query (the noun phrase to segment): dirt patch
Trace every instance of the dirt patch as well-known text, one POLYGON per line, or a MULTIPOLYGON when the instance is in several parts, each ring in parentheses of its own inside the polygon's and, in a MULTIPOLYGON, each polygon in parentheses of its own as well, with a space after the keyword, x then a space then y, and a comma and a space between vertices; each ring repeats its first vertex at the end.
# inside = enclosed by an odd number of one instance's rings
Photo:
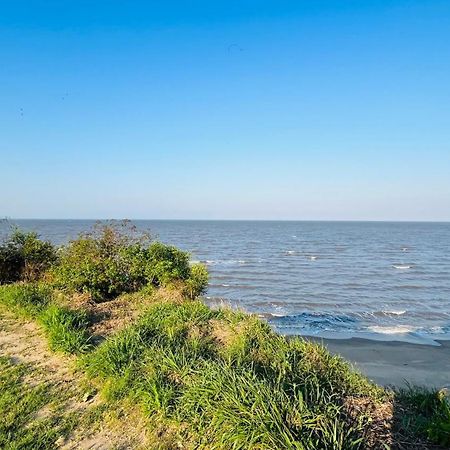
POLYGON ((356 423, 366 417, 369 423, 366 427, 366 432, 364 438, 365 448, 376 450, 386 450, 386 445, 390 448, 393 444, 392 423, 393 425, 393 404, 391 400, 380 403, 374 402, 372 399, 364 397, 348 397, 344 404, 344 410, 352 423, 356 423))
POLYGON ((232 345, 236 340, 238 336, 242 333, 244 326, 240 323, 234 326, 225 321, 221 320, 216 320, 214 319, 209 321, 211 329, 211 334, 215 341, 221 345, 226 347, 232 345))
POLYGON ((119 408, 114 413, 107 415, 102 423, 96 428, 87 432, 79 433, 73 436, 70 441, 61 444, 61 448, 65 450, 74 450, 78 449, 87 450, 131 449, 141 449, 148 448, 147 443, 149 438, 148 433, 148 425, 140 411, 131 407, 119 408))
POLYGON ((46 341, 41 330, 35 323, 16 319, 1 312, 0 319, 1 323, 0 332, 0 351, 2 356, 8 356, 15 362, 28 364, 37 369, 33 379, 29 382, 50 382, 58 384, 74 382, 77 377, 73 370, 73 357, 53 354, 49 349, 46 341))

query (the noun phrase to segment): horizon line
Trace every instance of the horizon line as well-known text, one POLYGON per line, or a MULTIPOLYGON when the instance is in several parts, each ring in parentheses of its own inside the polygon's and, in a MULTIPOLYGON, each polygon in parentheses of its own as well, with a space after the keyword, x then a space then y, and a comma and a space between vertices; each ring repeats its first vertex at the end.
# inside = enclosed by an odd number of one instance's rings
POLYGON ((0 221, 12 221, 16 220, 21 221, 77 221, 96 221, 100 222, 105 221, 119 221, 128 220, 132 222, 135 221, 175 221, 218 222, 330 222, 355 223, 359 222, 374 223, 450 223, 450 220, 439 220, 395 219, 255 219, 250 219, 234 218, 230 219, 220 218, 196 218, 194 219, 184 218, 103 218, 21 218, 3 217, 0 221))

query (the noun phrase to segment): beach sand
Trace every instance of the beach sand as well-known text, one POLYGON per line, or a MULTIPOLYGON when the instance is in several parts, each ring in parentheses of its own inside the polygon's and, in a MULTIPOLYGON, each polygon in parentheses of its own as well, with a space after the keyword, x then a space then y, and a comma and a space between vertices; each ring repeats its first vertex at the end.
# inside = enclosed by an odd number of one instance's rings
POLYGON ((434 346, 396 342, 388 342, 369 340, 357 338, 345 339, 324 339, 307 337, 305 338, 324 344, 331 353, 340 355, 351 363, 371 380, 382 385, 394 385, 402 388, 408 384, 440 388, 446 387, 450 389, 450 341, 440 341, 440 346, 434 346))

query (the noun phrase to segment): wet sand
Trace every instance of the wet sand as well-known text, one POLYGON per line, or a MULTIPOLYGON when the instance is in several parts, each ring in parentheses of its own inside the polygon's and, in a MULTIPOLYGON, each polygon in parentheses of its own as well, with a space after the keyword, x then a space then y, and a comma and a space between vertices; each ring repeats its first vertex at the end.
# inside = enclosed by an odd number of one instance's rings
POLYGON ((386 342, 369 340, 357 338, 345 339, 323 339, 307 338, 324 344, 331 353, 340 355, 350 362, 358 369, 376 383, 383 385, 394 385, 402 388, 407 384, 441 388, 445 387, 450 388, 450 341, 440 341, 440 346, 434 346, 396 342, 386 342))

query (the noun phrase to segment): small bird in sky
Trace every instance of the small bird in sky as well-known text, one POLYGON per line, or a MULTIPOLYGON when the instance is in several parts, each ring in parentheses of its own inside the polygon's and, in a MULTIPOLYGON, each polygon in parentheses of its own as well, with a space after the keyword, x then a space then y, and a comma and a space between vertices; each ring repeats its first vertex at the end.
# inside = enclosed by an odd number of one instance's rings
POLYGON ((243 48, 238 45, 239 44, 233 43, 228 46, 228 52, 237 51, 243 52, 243 48))

